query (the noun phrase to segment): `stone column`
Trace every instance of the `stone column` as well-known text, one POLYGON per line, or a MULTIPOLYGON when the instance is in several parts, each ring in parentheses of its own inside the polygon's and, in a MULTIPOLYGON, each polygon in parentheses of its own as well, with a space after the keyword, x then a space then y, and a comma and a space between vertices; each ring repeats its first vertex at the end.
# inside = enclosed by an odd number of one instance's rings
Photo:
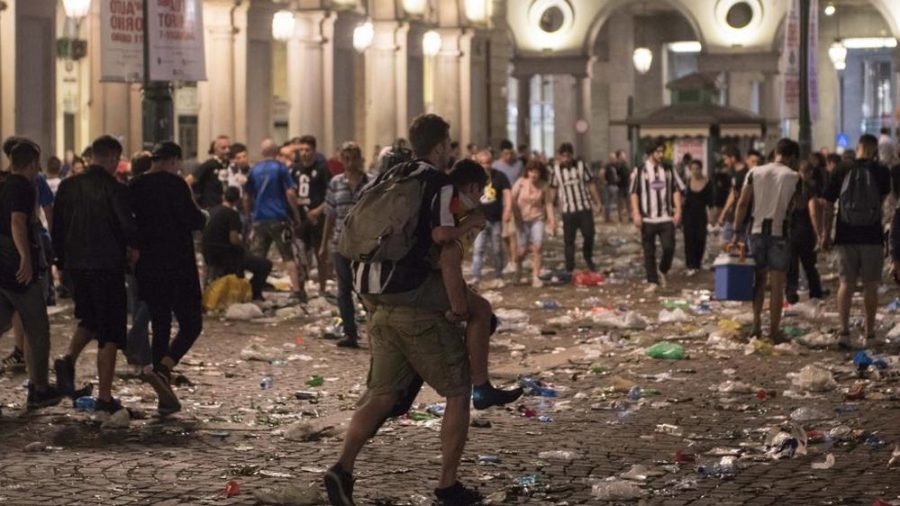
MULTIPOLYGON (((4 139, 15 133, 15 114, 16 96, 15 92, 16 80, 16 36, 17 32, 16 15, 16 2, 6 2, 6 9, 0 12, 0 31, 3 35, 0 39, 0 68, 5 69, 0 74, 0 139, 4 139)), ((7 165, 4 160, 3 165, 7 165)))
POLYGON ((373 21, 374 33, 373 45, 365 52, 365 149, 364 153, 372 153, 375 146, 390 146, 398 136, 406 137, 407 124, 406 111, 406 66, 407 48, 406 35, 409 28, 398 21, 373 21))
POLYGON ((590 71, 593 63, 589 63, 585 74, 579 75, 575 75, 575 110, 576 116, 575 139, 575 147, 577 156, 588 162, 592 154, 590 147, 591 132, 592 107, 592 87, 590 71), (578 126, 581 121, 585 121, 589 130, 582 132, 578 132, 578 126))
POLYGON ((271 25, 275 10, 273 5, 254 2, 249 7, 247 25, 247 54, 246 58, 247 74, 245 93, 240 98, 246 109, 246 123, 247 135, 245 139, 252 159, 259 157, 259 148, 263 139, 270 137, 273 125, 272 110, 272 101, 273 91, 272 74, 273 44, 278 42, 273 41, 271 25))
POLYGON ((530 134, 530 126, 531 82, 534 75, 530 74, 516 74, 517 84, 517 135, 516 144, 526 144, 531 145, 530 134))
POLYGON ((289 136, 295 136, 309 134, 314 135, 319 143, 319 150, 329 154, 334 142, 333 135, 333 37, 334 15, 321 11, 309 11, 296 14, 297 25, 294 37, 288 43, 288 84, 290 108, 289 117, 289 136))
POLYGON ((451 124, 451 137, 464 145, 469 142, 471 130, 471 112, 469 108, 471 101, 471 53, 472 34, 458 28, 446 28, 437 30, 441 35, 443 43, 441 52, 433 57, 434 67, 433 93, 434 97, 434 113, 440 115, 451 124))

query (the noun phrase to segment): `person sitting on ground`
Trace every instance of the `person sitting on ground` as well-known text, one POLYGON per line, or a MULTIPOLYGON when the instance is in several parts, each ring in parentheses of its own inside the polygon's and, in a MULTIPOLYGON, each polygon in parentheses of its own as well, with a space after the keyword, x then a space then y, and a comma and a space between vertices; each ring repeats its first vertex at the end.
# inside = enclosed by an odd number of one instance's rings
MULTIPOLYGON (((770 338, 776 345, 786 341, 780 329, 787 272, 790 264, 789 229, 789 213, 799 188, 800 177, 796 170, 799 157, 799 145, 791 139, 780 139, 775 150, 775 161, 749 170, 739 198, 733 221, 734 229, 738 230, 743 223, 752 202, 753 209, 749 240, 749 247, 755 261, 756 271, 755 293, 753 304, 753 329, 750 335, 762 338, 762 322, 761 315, 767 287, 771 288, 770 301, 770 338)), ((740 240, 739 234, 734 234, 729 245, 735 247, 740 240)))
MULTIPOLYGON (((466 322, 466 345, 470 360, 473 389, 473 404, 477 410, 481 410, 514 402, 522 395, 522 389, 518 388, 508 391, 499 390, 490 383, 488 371, 489 340, 496 324, 490 303, 465 285, 462 270, 462 261, 481 229, 473 226, 456 239, 449 242, 457 248, 444 248, 436 255, 447 294, 448 318, 451 322, 466 322), (466 301, 466 306, 461 307, 454 301, 466 301), (450 292, 455 290, 460 296, 454 298, 450 292)), ((479 201, 489 178, 479 163, 468 159, 457 162, 449 176, 457 196, 450 204, 458 230, 465 230, 467 220, 484 220, 479 201)))
POLYGON ((248 254, 244 249, 241 235, 242 227, 240 214, 237 208, 241 199, 241 189, 232 186, 225 190, 224 199, 221 205, 216 207, 210 212, 210 216, 203 233, 202 252, 212 280, 231 274, 243 279, 245 270, 253 273, 250 283, 254 300, 263 300, 263 289, 273 266, 272 262, 265 258, 248 254))

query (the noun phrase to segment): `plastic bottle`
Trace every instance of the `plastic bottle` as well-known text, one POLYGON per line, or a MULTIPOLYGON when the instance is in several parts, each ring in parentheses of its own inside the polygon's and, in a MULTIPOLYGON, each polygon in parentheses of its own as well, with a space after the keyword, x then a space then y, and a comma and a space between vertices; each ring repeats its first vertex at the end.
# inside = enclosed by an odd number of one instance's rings
POLYGON ((629 400, 636 401, 641 398, 642 392, 640 387, 635 385, 628 391, 627 397, 629 400))
POLYGON ((646 349, 646 355, 658 359, 664 359, 679 360, 684 358, 684 350, 682 346, 678 344, 665 341, 661 341, 646 349))
POLYGON ((520 379, 520 384, 528 395, 546 397, 554 398, 557 397, 557 393, 554 389, 546 387, 539 381, 529 377, 520 379))
POLYGON ((550 416, 546 415, 542 415, 538 417, 538 421, 545 423, 549 423, 553 422, 553 418, 550 416))
POLYGON ((272 377, 270 376, 265 376, 261 379, 260 384, 260 388, 263 390, 267 390, 272 388, 274 381, 272 377))
POLYGON ((324 383, 324 378, 320 376, 316 375, 315 375, 310 377, 310 378, 306 383, 307 386, 312 387, 319 387, 323 385, 324 383))
POLYGON ((555 309, 559 309, 561 306, 559 302, 555 300, 544 300, 542 301, 537 301, 536 306, 542 309, 547 309, 551 310, 555 309))
POLYGON ((96 405, 97 399, 92 396, 84 396, 77 398, 73 403, 76 410, 83 411, 93 411, 96 409, 96 405))

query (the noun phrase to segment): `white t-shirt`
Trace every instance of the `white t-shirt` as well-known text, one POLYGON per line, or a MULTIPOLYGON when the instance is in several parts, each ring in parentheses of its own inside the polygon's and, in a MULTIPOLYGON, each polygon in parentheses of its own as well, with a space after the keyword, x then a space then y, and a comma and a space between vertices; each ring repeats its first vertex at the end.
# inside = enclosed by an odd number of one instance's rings
POLYGON ((747 184, 751 185, 753 190, 753 221, 752 234, 761 234, 763 230, 763 225, 766 220, 771 220, 771 235, 775 237, 782 237, 784 233, 784 224, 787 219, 793 197, 797 191, 800 178, 797 172, 780 163, 775 162, 750 169, 747 178, 747 184))

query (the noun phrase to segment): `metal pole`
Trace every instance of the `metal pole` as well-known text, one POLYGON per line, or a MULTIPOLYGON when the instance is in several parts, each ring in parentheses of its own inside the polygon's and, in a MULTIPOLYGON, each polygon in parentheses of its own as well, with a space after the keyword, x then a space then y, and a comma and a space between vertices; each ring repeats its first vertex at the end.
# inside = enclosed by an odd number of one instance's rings
POLYGON ((167 81, 150 81, 149 15, 149 0, 142 1, 143 9, 143 75, 142 100, 142 137, 143 149, 150 150, 156 143, 167 140, 172 140, 173 135, 174 111, 174 105, 171 92, 171 83, 167 81))
POLYGON ((799 133, 798 140, 800 147, 801 159, 805 159, 810 155, 812 147, 811 122, 809 104, 809 32, 810 10, 810 0, 799 0, 800 10, 800 39, 799 98, 799 133))

